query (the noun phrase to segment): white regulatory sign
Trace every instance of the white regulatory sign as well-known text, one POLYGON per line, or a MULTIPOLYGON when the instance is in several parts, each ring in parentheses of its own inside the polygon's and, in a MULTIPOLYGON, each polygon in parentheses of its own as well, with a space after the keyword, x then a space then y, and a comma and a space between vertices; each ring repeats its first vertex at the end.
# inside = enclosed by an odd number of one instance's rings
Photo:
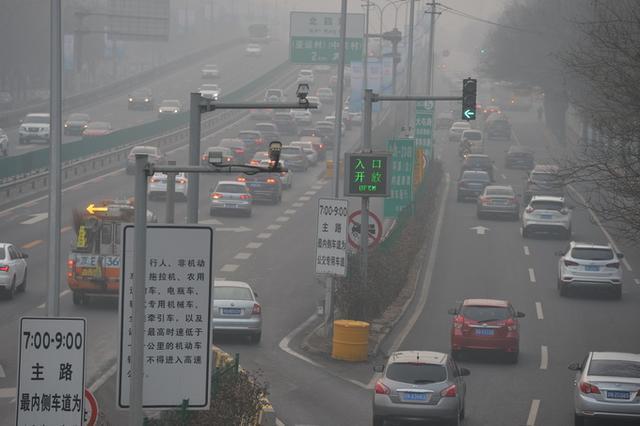
POLYGON ((83 421, 84 376, 86 323, 85 318, 43 317, 21 317, 20 322, 17 397, 16 395, 17 426, 47 425, 68 426, 81 426, 83 421))
MULTIPOLYGON (((180 407, 183 400, 188 400, 189 409, 207 409, 210 402, 211 331, 212 303, 213 230, 210 226, 147 225, 147 241, 144 349, 144 385, 143 404, 144 408, 165 409, 180 407)), ((122 285, 120 293, 120 341, 117 403, 119 408, 129 408, 132 303, 134 264, 134 225, 127 225, 123 227, 122 246, 122 285)))
POLYGON ((348 207, 348 200, 328 198, 320 198, 318 204, 317 236, 316 241, 316 273, 321 274, 329 274, 339 276, 345 276, 347 268, 347 229, 348 207))

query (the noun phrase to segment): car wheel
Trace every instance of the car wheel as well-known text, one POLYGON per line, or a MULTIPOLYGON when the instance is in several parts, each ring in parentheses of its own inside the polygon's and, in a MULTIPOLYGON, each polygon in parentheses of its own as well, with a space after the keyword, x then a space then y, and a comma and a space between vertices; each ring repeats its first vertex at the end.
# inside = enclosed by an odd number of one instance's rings
POLYGON ((574 426, 585 426, 585 418, 574 413, 574 426))
POLYGON ((463 197, 459 194, 457 194, 457 202, 461 202, 463 201, 463 197))
POLYGON ((251 343, 256 344, 257 344, 260 342, 261 338, 261 332, 257 332, 259 333, 252 334, 250 337, 251 343))
POLYGON ((622 297, 622 286, 620 285, 615 287, 613 293, 613 297, 618 300, 620 300, 622 297))
POLYGON ((517 364, 519 356, 519 352, 517 351, 518 352, 507 353, 507 359, 509 363, 513 364, 517 364))
POLYGON ((15 275, 12 280, 11 286, 9 289, 6 293, 6 298, 8 299, 12 299, 14 296, 16 292, 16 284, 15 275))
POLYGON ((566 297, 567 295, 567 287, 559 278, 557 281, 557 288, 559 293, 561 297, 566 297))
POLYGON ((82 294, 76 291, 73 291, 72 294, 72 300, 74 305, 81 305, 83 301, 83 297, 82 294))
POLYGON ((478 219, 482 219, 484 218, 484 214, 479 210, 477 210, 476 215, 478 219))
POLYGON ((215 209, 211 208, 210 207, 210 211, 209 213, 211 217, 215 216, 215 209))
POLYGON ((385 422, 385 421, 384 417, 374 415, 373 418, 373 426, 383 426, 385 422))
POLYGON ((525 238, 525 239, 530 237, 529 231, 528 231, 526 227, 523 227, 522 230, 522 237, 525 238))
POLYGON ((252 211, 251 209, 247 211, 245 215, 247 216, 245 217, 251 217, 252 215, 252 211))
POLYGON ((18 290, 20 292, 25 292, 27 285, 27 269, 25 269, 24 277, 22 283, 19 285, 18 290))
POLYGON ((461 360, 461 356, 462 352, 461 350, 451 350, 451 355, 453 359, 457 361, 461 360))

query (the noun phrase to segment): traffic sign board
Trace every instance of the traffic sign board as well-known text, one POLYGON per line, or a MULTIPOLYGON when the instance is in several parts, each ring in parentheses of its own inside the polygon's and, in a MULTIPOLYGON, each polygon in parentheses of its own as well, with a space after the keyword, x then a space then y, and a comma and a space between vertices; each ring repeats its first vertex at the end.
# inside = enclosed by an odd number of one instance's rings
MULTIPOLYGON (((145 280, 144 377, 143 408, 168 409, 182 406, 182 401, 187 400, 189 409, 207 409, 210 403, 211 325, 213 294, 213 230, 210 226, 196 225, 147 225, 147 250, 146 261, 147 268, 145 280)), ((117 404, 119 408, 129 408, 131 337, 134 275, 134 225, 125 225, 122 232, 122 257, 120 300, 120 342, 117 404)))
POLYGON ((18 377, 16 409, 17 410, 16 425, 45 425, 76 426, 82 424, 83 414, 84 372, 86 340, 86 320, 82 318, 42 317, 24 317, 20 319, 19 340, 18 377))
POLYGON ((344 195, 349 196, 372 197, 385 197, 389 195, 389 165, 391 161, 391 154, 387 152, 373 152, 371 153, 345 153, 345 160, 346 174, 344 195))
POLYGON ((84 395, 84 415, 83 419, 84 421, 83 426, 95 426, 98 417, 99 411, 97 400, 93 394, 89 389, 85 388, 84 395))
POLYGON ((416 148, 422 148, 431 156, 432 148, 433 124, 433 115, 435 104, 433 101, 422 101, 416 103, 416 115, 415 132, 416 148))
POLYGON ((347 235, 348 200, 328 198, 320 198, 318 202, 317 236, 316 241, 316 273, 322 274, 323 273, 341 276, 346 276, 347 266, 347 255, 346 251, 347 235))
MULTIPOLYGON (((340 13, 313 12, 290 12, 290 62, 295 63, 314 63, 337 64, 339 59, 340 25, 340 13)), ((364 14, 347 14, 347 30, 345 42, 345 63, 354 60, 359 60, 363 57, 364 14)))
MULTIPOLYGON (((349 243, 354 249, 359 250, 360 246, 361 218, 362 212, 361 210, 357 210, 350 215, 348 219, 348 239, 349 243)), ((368 212, 369 220, 369 224, 368 237, 369 247, 373 247, 380 242, 382 235, 383 228, 382 223, 376 214, 370 211, 368 212)))
POLYGON ((411 138, 395 139, 387 141, 387 149, 392 153, 391 172, 391 182, 390 197, 384 200, 384 216, 395 218, 405 206, 409 205, 413 200, 413 188, 415 157, 415 140, 411 138))

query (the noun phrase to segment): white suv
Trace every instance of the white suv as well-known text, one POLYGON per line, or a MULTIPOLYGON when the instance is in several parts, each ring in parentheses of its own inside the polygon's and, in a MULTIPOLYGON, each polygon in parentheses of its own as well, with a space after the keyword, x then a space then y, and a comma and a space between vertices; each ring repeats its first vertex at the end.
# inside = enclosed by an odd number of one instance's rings
POLYGON ((50 117, 48 113, 34 113, 32 114, 28 114, 21 122, 18 133, 19 133, 19 144, 29 143, 33 140, 41 140, 48 143, 50 139, 50 117))
POLYGON ((610 245, 598 245, 586 243, 571 242, 566 250, 556 253, 560 258, 558 264, 558 272, 557 287, 561 296, 566 296, 569 287, 582 287, 586 288, 602 286, 612 290, 616 298, 621 298, 623 273, 620 260, 624 257, 622 253, 616 253, 610 245))
POLYGON ((530 237, 533 233, 540 232, 559 233, 567 239, 571 239, 572 229, 572 219, 571 209, 566 206, 565 201, 563 197, 547 196, 533 196, 522 215, 522 236, 526 238, 530 237))

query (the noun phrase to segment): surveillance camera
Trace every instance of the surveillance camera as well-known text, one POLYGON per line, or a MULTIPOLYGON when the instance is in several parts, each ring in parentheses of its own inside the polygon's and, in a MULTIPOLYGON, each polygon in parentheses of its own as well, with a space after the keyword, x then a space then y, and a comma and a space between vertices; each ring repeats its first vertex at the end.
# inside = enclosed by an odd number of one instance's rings
POLYGON ((272 164, 272 168, 277 168, 279 163, 282 144, 280 141, 274 141, 269 144, 269 155, 270 163, 272 164))
POLYGON ((309 93, 309 85, 306 83, 299 83, 297 89, 296 94, 299 99, 301 103, 306 100, 307 97, 309 93))
POLYGON ((220 151, 210 151, 208 154, 208 163, 212 165, 219 165, 223 163, 223 159, 222 152, 220 151))

